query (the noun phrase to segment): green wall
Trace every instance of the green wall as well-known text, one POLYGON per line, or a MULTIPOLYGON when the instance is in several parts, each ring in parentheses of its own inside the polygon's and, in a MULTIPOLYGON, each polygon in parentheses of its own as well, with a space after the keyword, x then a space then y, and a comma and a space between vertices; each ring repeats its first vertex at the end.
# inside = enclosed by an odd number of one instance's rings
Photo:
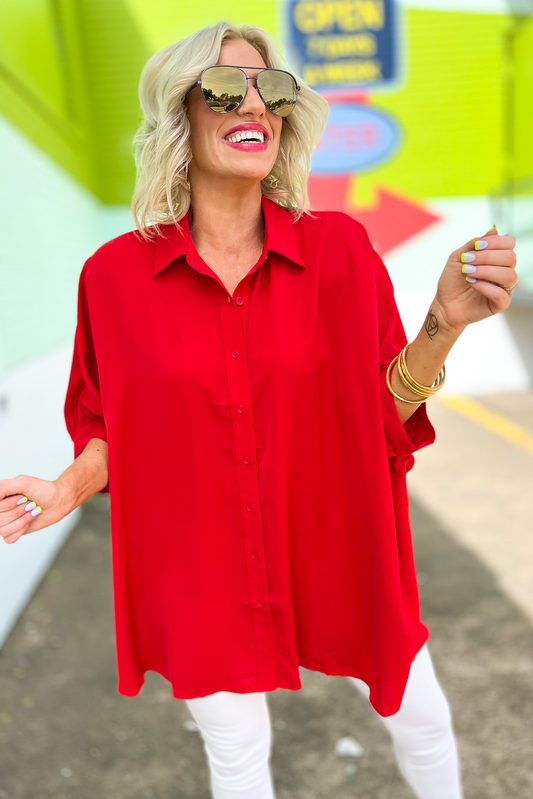
POLYGON ((511 162, 514 167, 512 178, 522 180, 528 177, 533 181, 533 17, 527 18, 523 17, 516 19, 510 27, 513 34, 510 38, 511 42, 510 53, 510 69, 512 77, 512 129, 511 138, 514 155, 511 162))
POLYGON ((150 52, 127 5, 117 0, 79 0, 75 3, 64 0, 3 0, 0 33, 0 113, 14 124, 36 145, 105 203, 128 205, 134 183, 134 173, 131 140, 140 117, 137 90, 140 72, 150 52))

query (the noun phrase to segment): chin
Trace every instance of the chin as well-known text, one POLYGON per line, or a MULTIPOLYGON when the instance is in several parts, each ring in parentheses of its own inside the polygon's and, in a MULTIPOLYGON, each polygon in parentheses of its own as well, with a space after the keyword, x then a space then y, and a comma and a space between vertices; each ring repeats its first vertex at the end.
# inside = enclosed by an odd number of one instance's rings
POLYGON ((266 171, 263 167, 262 169, 250 169, 232 170, 229 176, 235 178, 235 177, 259 183, 270 173, 270 170, 266 171))

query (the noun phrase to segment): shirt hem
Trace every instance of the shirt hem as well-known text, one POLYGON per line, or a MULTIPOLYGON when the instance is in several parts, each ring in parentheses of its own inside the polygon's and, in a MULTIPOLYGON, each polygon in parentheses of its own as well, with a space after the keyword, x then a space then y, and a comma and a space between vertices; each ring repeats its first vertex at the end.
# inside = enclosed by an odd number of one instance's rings
MULTIPOLYGON (((184 700, 198 698, 223 691, 240 694, 274 691, 279 688, 286 690, 298 691, 302 689, 302 683, 298 676, 296 680, 282 679, 259 681, 255 681, 255 688, 237 687, 223 682, 212 689, 201 693, 182 691, 175 688, 169 678, 160 668, 146 668, 137 685, 127 685, 119 682, 117 688, 118 693, 123 696, 130 697, 138 696, 145 683, 145 675, 149 670, 159 674, 172 686, 172 698, 184 700)), ((300 656, 298 665, 311 671, 334 677, 355 677, 366 683, 370 689, 369 702, 376 712, 383 717, 394 715, 400 708, 406 685, 399 696, 394 700, 376 702, 368 676, 359 671, 344 668, 339 671, 330 668, 326 669, 314 667, 311 661, 304 661, 300 656)), ((430 632, 426 625, 422 623, 411 659, 411 663, 430 636, 430 632)))
POLYGON ((144 675, 149 671, 153 671, 161 676, 171 685, 173 698, 184 700, 198 698, 223 691, 241 694, 273 691, 279 688, 296 691, 301 690, 302 685, 300 680, 280 680, 256 681, 256 686, 252 688, 244 687, 237 687, 223 683, 212 689, 202 692, 194 692, 180 691, 173 686, 171 680, 160 670, 156 668, 147 668, 139 682, 135 685, 126 686, 120 683, 118 684, 117 689, 118 694, 123 696, 130 697, 138 696, 145 683, 145 679, 144 675))

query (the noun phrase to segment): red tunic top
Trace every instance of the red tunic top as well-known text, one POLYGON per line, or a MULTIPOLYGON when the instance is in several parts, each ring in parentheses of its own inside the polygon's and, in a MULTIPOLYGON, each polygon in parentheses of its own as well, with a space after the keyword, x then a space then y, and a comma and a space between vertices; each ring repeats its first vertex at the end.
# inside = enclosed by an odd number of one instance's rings
POLYGON ((145 243, 134 230, 105 243, 85 262, 79 280, 78 323, 65 406, 66 423, 77 457, 92 437, 107 439, 111 517, 114 600, 119 694, 133 696, 141 690, 146 670, 157 671, 170 681, 175 698, 192 698, 223 690, 240 693, 301 688, 299 665, 331 675, 353 675, 369 684, 371 705, 384 717, 399 710, 412 659, 430 635, 420 618, 405 478, 414 461, 413 451, 433 442, 435 434, 423 404, 403 426, 385 382, 385 368, 406 342, 387 270, 361 224, 342 212, 318 212, 294 222, 291 212, 262 197, 266 234, 262 254, 232 295, 199 255, 189 232, 188 216, 181 220, 184 237, 173 224, 155 243, 145 243))

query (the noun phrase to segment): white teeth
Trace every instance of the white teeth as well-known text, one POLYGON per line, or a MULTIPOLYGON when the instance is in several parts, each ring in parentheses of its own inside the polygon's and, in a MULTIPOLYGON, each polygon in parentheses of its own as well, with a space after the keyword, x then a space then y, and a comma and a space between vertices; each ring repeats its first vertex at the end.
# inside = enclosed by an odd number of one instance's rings
POLYGON ((227 140, 233 143, 237 143, 244 139, 253 138, 258 140, 263 144, 265 139, 263 131, 239 131, 230 136, 227 137, 227 140))

